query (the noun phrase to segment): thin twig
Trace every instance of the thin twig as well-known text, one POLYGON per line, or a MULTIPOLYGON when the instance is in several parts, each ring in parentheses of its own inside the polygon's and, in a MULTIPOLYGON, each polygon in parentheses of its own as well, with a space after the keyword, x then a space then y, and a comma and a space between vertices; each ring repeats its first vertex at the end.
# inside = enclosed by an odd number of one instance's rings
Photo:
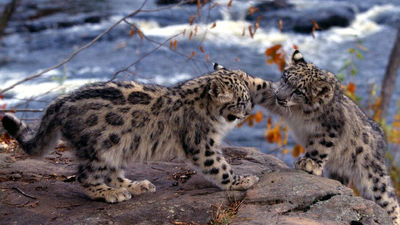
MULTIPOLYGON (((0 90, 0 93, 4 94, 4 93, 21 84, 27 81, 34 79, 38 77, 65 64, 71 60, 72 58, 83 50, 90 47, 91 46, 106 34, 112 30, 123 21, 127 18, 135 15, 142 11, 142 9, 145 5, 147 1, 148 0, 145 0, 141 6, 135 11, 126 16, 125 16, 119 20, 107 29, 97 36, 91 41, 77 50, 75 51, 68 57, 61 62, 38 73, 29 76, 9 86, 2 90, 0 90)), ((150 10, 145 10, 148 11, 150 10)))
POLYGON ((11 113, 18 112, 41 112, 44 110, 42 109, 0 109, 0 112, 4 113, 9 112, 13 112, 11 113))
POLYGON ((120 70, 114 73, 113 77, 109 80, 111 81, 115 80, 120 73, 128 71, 130 67, 131 67, 138 63, 146 57, 159 49, 172 39, 182 34, 183 32, 176 34, 173 36, 167 39, 163 42, 161 43, 156 47, 150 51, 143 55, 138 59, 134 62, 129 65, 123 69, 120 70))
POLYGON ((97 36, 94 39, 71 54, 65 59, 61 62, 38 73, 30 75, 23 79, 18 81, 15 83, 7 87, 2 90, 0 90, 0 94, 4 94, 6 92, 23 83, 41 76, 46 73, 59 67, 67 63, 68 62, 75 56, 83 50, 90 47, 91 46, 106 34, 112 30, 117 26, 123 21, 124 21, 128 18, 134 16, 139 13, 142 12, 156 12, 167 9, 173 8, 184 4, 188 2, 190 2, 190 0, 182 1, 180 3, 173 5, 164 7, 160 7, 155 9, 143 9, 147 2, 147 0, 144 0, 141 6, 135 11, 123 17, 107 29, 97 36))
POLYGON ((17 191, 21 194, 25 196, 36 200, 37 198, 31 195, 27 194, 17 187, 13 187, 10 189, 13 189, 17 191))

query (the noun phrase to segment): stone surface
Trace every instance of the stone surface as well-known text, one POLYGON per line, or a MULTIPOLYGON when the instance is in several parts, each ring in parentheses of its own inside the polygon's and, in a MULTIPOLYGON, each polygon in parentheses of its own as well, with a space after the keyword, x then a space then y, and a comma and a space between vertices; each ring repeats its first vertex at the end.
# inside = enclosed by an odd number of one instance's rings
POLYGON ((355 17, 356 12, 358 11, 356 6, 352 4, 343 2, 327 2, 322 5, 317 2, 311 2, 302 4, 301 7, 294 7, 293 5, 281 3, 281 4, 270 6, 272 3, 268 1, 257 4, 254 7, 258 9, 258 11, 250 15, 245 16, 247 20, 253 21, 257 20, 260 15, 263 21, 259 24, 263 27, 273 27, 278 28, 278 21, 282 19, 282 31, 293 31, 301 33, 310 33, 313 28, 312 20, 316 21, 321 29, 325 30, 335 26, 344 27, 349 25, 355 17))
MULTIPOLYGON (((7 31, 9 33, 29 31, 27 32, 39 32, 47 29, 66 28, 87 23, 90 24, 96 24, 109 17, 106 9, 110 6, 105 3, 103 4, 96 3, 96 1, 75 1, 55 0, 37 0, 33 1, 27 0, 19 0, 17 8, 10 21, 7 31)), ((6 4, 6 2, 0 2, 0 8, 6 4)))
POLYGON ((60 148, 42 159, 31 159, 18 150, 0 152, 0 224, 194 224, 207 224, 215 218, 218 208, 227 209, 233 200, 242 202, 236 216, 230 219, 232 224, 350 224, 352 220, 366 224, 389 224, 388 217, 383 210, 373 202, 352 196, 352 191, 336 181, 311 175, 290 169, 281 161, 275 157, 262 153, 252 148, 226 147, 224 152, 235 171, 240 174, 257 174, 261 178, 259 183, 247 192, 231 191, 222 191, 206 180, 200 175, 196 174, 183 162, 155 162, 144 164, 134 164, 126 170, 127 177, 134 180, 148 179, 158 187, 156 193, 150 193, 135 197, 128 201, 112 205, 101 201, 92 201, 83 194, 75 180, 76 161, 70 151, 60 148))

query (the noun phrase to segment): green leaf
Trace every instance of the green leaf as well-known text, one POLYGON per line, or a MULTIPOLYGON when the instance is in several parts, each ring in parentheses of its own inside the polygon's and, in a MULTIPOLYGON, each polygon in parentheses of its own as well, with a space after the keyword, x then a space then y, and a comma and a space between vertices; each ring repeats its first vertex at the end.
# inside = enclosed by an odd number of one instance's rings
POLYGON ((358 96, 355 96, 357 104, 358 103, 359 105, 360 101, 361 103, 362 97, 358 96))
POLYGON ((351 71, 350 72, 351 76, 355 76, 358 72, 358 70, 356 66, 354 65, 353 64, 351 71))
POLYGON ((363 59, 363 55, 360 51, 356 50, 355 51, 355 52, 359 60, 362 60, 363 59))
POLYGON ((68 78, 67 75, 64 75, 60 77, 51 77, 50 79, 53 81, 57 82, 60 86, 64 84, 64 83, 67 79, 68 78))
POLYGON ((350 54, 353 54, 355 50, 354 48, 349 48, 348 50, 350 54))
POLYGON ((348 58, 345 62, 344 66, 341 68, 340 68, 338 72, 341 72, 347 69, 348 69, 351 64, 351 60, 349 59, 348 58))
POLYGON ((341 82, 343 82, 344 81, 346 77, 344 73, 341 73, 337 74, 337 79, 341 82))

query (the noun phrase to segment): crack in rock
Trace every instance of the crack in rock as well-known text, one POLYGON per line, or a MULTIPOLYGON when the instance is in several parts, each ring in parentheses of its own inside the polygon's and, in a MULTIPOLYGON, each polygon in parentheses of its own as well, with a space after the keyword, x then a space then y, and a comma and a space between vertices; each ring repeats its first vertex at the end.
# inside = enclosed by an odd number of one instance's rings
POLYGON ((341 194, 335 193, 329 193, 316 199, 311 203, 306 205, 300 205, 292 209, 286 211, 281 214, 284 215, 285 215, 291 212, 299 211, 306 212, 310 210, 312 206, 319 202, 327 201, 328 200, 332 198, 334 196, 339 195, 341 194))

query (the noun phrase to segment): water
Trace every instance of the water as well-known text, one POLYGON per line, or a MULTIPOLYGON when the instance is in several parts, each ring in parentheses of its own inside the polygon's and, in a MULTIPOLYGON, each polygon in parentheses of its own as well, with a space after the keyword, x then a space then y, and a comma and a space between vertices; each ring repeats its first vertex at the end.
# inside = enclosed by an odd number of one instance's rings
MULTIPOLYGON (((195 26, 189 26, 189 16, 197 13, 196 6, 182 6, 156 12, 139 14, 128 21, 139 26, 144 34, 155 41, 163 42, 170 37, 185 30, 187 35, 177 37, 177 52, 169 50, 169 42, 131 68, 131 73, 121 73, 117 78, 121 80, 138 80, 142 82, 153 82, 164 85, 170 85, 211 71, 212 67, 206 60, 207 53, 211 62, 215 61, 229 68, 239 68, 251 74, 270 80, 278 80, 280 73, 275 65, 266 65, 265 49, 275 44, 282 44, 287 52, 291 52, 293 44, 297 45, 307 59, 323 68, 336 73, 343 65, 348 56, 347 49, 356 46, 358 38, 367 49, 364 60, 356 62, 360 74, 350 79, 358 86, 357 95, 367 96, 367 90, 370 84, 380 84, 383 76, 396 33, 396 26, 400 20, 400 3, 396 1, 379 1, 379 5, 374 5, 376 1, 365 1, 353 3, 349 1, 290 1, 299 9, 316 5, 348 4, 355 12, 355 17, 348 27, 335 27, 316 32, 314 38, 309 34, 303 34, 290 31, 280 32, 277 26, 267 22, 263 23, 252 39, 246 28, 254 23, 245 20, 247 9, 257 1, 234 1, 232 6, 228 11, 226 7, 228 0, 219 0, 219 5, 209 11, 207 5, 201 12, 202 17, 198 22, 197 34, 188 40, 190 31, 194 32, 195 26), (193 50, 196 54, 191 61, 187 59, 193 50), (205 53, 200 52, 199 45, 205 49, 205 53), (241 36, 245 27, 247 35, 241 36), (216 27, 210 28, 215 21, 216 27)), ((21 7, 7 30, 8 35, 1 40, 0 53, 0 90, 29 75, 60 62, 79 47, 87 43, 122 17, 137 9, 141 5, 141 1, 118 0, 110 1, 83 1, 70 0, 67 5, 61 1, 54 1, 50 5, 48 0, 41 0, 36 2, 40 8, 52 7, 57 13, 24 22, 22 17, 36 14, 34 9, 21 7), (96 23, 84 18, 98 18, 100 23, 96 23), (38 32, 29 31, 35 28, 38 32), (70 21, 72 25, 63 22, 70 21)), ((158 45, 141 39, 136 34, 133 38, 129 36, 130 25, 122 23, 91 47, 83 51, 64 66, 17 87, 5 94, 5 98, 0 104, 6 103, 9 108, 44 108, 51 99, 58 94, 72 90, 88 82, 103 81, 111 79, 115 73, 154 49, 158 45)), ((291 156, 281 156, 279 151, 272 151, 277 147, 266 142, 265 137, 266 120, 256 126, 237 128, 227 136, 226 142, 236 145, 256 147, 264 152, 273 152, 290 164, 292 160, 291 156)), ((400 94, 400 89, 396 89, 387 121, 392 121, 396 102, 400 94)), ((40 113, 25 113, 17 116, 30 119, 40 117, 40 113)), ((153 1, 149 0, 144 9, 154 9, 158 7, 153 1)), ((279 13, 288 13, 284 8, 279 13)), ((290 139, 289 146, 295 143, 290 139)), ((0 8, 5 3, 1 1, 0 8)))

